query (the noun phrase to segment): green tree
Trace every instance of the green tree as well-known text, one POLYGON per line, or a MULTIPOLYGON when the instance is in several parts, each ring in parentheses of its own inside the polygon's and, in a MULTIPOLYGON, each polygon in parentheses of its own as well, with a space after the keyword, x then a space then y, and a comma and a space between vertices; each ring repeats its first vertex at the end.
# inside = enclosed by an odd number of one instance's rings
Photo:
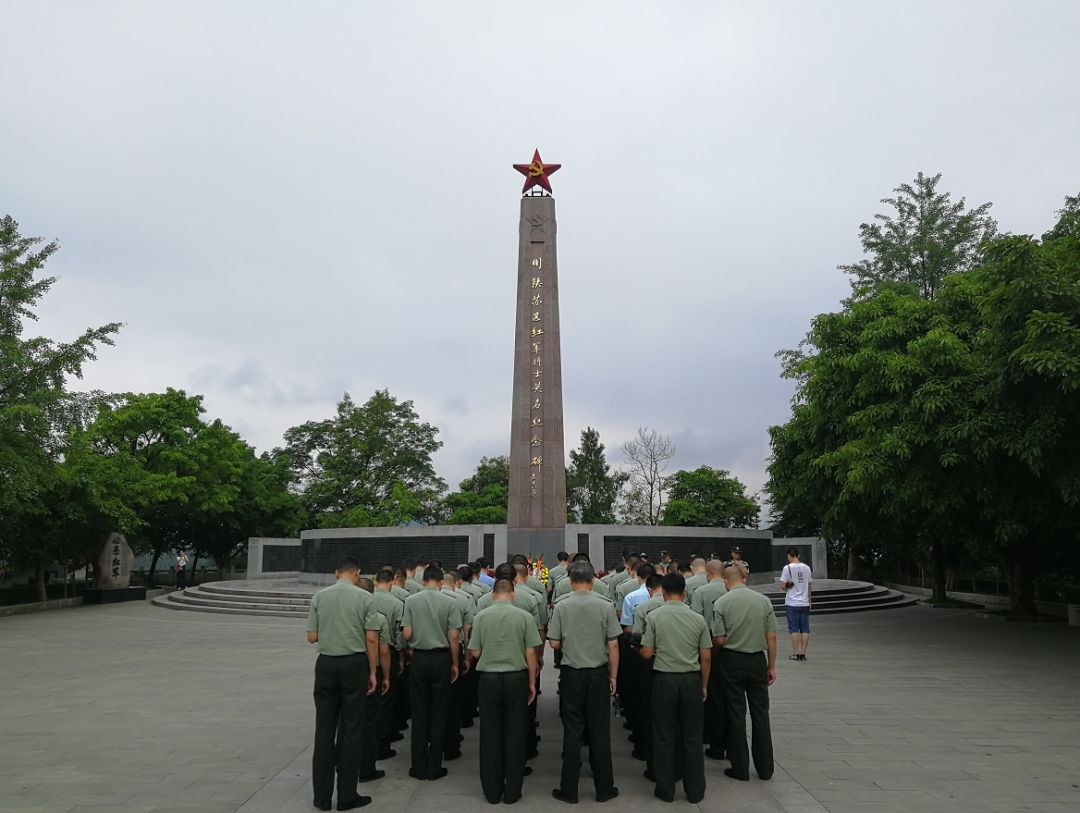
POLYGON ((507 518, 509 483, 509 462, 506 456, 482 457, 474 474, 460 482, 458 491, 447 495, 442 506, 448 524, 504 524, 507 518))
POLYGON ((625 473, 612 470, 605 457, 605 445, 601 443, 598 430, 588 427, 582 431, 580 447, 569 452, 570 462, 566 474, 568 505, 576 521, 585 524, 613 524, 615 520, 616 503, 621 490, 630 477, 625 473))
POLYGON ((320 528, 349 523, 380 525, 436 521, 445 483, 434 471, 432 456, 441 446, 435 426, 420 421, 411 401, 398 402, 387 390, 380 390, 362 405, 357 405, 346 392, 333 418, 306 423, 285 432, 286 447, 277 453, 286 455, 292 470, 292 486, 302 494, 305 507, 320 528))
POLYGON ((874 222, 861 224, 859 228, 860 241, 868 257, 855 263, 838 267, 851 276, 856 299, 882 283, 901 283, 913 286, 919 296, 925 299, 934 299, 946 275, 968 270, 979 262, 981 244, 996 234, 998 223, 988 215, 991 202, 967 210, 964 198, 953 202, 949 193, 936 190, 942 174, 927 176, 920 172, 912 183, 903 183, 895 189, 895 196, 881 200, 893 208, 893 213, 875 215, 874 222))
POLYGON ((72 341, 63 342, 44 337, 25 337, 27 324, 37 319, 35 308, 57 279, 41 275, 47 260, 60 248, 55 240, 37 249, 43 240, 20 235, 18 223, 10 216, 0 217, 0 566, 33 568, 38 598, 45 599, 45 570, 50 554, 42 544, 43 523, 48 524, 56 509, 55 497, 65 489, 58 466, 63 454, 63 413, 71 397, 66 388, 70 379, 81 377, 84 365, 95 358, 100 345, 111 345, 120 326, 117 322, 88 330, 72 341))
POLYGON ((747 495, 745 485, 727 471, 703 465, 692 471, 681 470, 674 473, 668 480, 669 499, 664 508, 660 524, 673 526, 757 528, 760 507, 754 498, 747 495))

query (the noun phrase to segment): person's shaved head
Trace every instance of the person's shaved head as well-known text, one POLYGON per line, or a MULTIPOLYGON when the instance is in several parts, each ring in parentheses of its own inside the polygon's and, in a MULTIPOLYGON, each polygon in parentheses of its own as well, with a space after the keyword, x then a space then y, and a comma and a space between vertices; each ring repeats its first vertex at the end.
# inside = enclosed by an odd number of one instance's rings
POLYGON ((747 575, 745 568, 739 564, 735 563, 729 563, 724 567, 723 574, 723 578, 728 584, 745 582, 747 575))
POLYGON ((364 577, 360 577, 357 582, 357 586, 366 591, 370 593, 374 592, 374 584, 370 578, 364 577))
POLYGON ((709 576, 713 578, 718 578, 722 577, 725 564, 720 559, 711 559, 706 565, 706 570, 709 576))
POLYGON ((695 557, 691 562, 691 568, 694 573, 704 572, 706 568, 706 559, 699 557, 695 557))

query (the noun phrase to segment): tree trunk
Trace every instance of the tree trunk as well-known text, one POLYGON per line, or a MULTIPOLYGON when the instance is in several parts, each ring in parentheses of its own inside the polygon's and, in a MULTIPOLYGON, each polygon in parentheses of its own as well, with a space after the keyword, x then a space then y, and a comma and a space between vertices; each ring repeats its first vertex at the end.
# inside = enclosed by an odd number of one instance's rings
POLYGON ((147 587, 153 587, 155 584, 156 566, 160 557, 160 551, 156 547, 153 551, 148 573, 147 578, 147 587))
POLYGON ((1035 606, 1034 583, 1033 576, 1023 552, 1017 551, 1017 554, 1011 557, 1010 566, 1010 593, 1013 613, 1033 616, 1038 613, 1035 606))
POLYGON ((195 576, 200 555, 200 551, 196 549, 193 556, 191 570, 191 576, 188 582, 190 586, 195 586, 195 576))
POLYGON ((45 562, 39 558, 35 565, 34 577, 35 601, 47 601, 47 594, 45 582, 45 562))
POLYGON ((946 593, 947 575, 945 541, 939 536, 932 544, 933 576, 933 592, 932 601, 936 604, 946 603, 948 599, 946 593))
POLYGON ((854 579, 857 573, 858 565, 858 556, 855 543, 850 540, 847 545, 847 559, 846 574, 845 578, 850 580, 854 579))

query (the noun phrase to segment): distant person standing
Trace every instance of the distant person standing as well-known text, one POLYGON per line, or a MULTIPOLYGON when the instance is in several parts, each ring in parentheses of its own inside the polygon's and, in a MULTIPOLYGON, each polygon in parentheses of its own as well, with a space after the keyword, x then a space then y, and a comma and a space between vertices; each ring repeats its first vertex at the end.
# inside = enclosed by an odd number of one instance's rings
MULTIPOLYGON (((714 647, 713 652, 714 663, 710 673, 709 694, 705 704, 705 739, 708 747, 704 755, 717 761, 726 757, 726 724, 727 718, 725 694, 718 665, 719 647, 714 647)), ((707 584, 697 589, 694 594, 691 604, 692 609, 702 616, 710 633, 713 625, 713 614, 715 602, 728 591, 723 578, 724 563, 718 559, 710 559, 706 566, 707 584)))
POLYGON ((359 568, 355 560, 345 558, 337 568, 335 584, 316 593, 312 598, 308 614, 307 641, 318 646, 319 655, 315 663, 314 696, 316 715, 312 777, 315 808, 330 811, 336 767, 338 810, 348 810, 370 804, 372 798, 356 793, 361 753, 360 730, 368 702, 376 691, 379 656, 379 631, 382 621, 374 607, 372 596, 358 587, 359 568))
POLYGON ((731 562, 741 565, 744 569, 745 573, 749 574, 750 570, 750 566, 743 558, 743 553, 740 547, 737 546, 732 548, 731 553, 731 562))
POLYGON ((639 654, 647 660, 653 660, 652 713, 652 757, 656 786, 653 795, 666 802, 674 802, 675 784, 680 770, 687 799, 691 804, 698 804, 705 796, 702 704, 707 698, 711 663, 712 643, 703 619, 685 603, 686 582, 680 575, 670 574, 663 577, 661 583, 665 604, 649 612, 639 654))
POLYGON ((474 662, 479 687, 480 726, 479 757, 482 788, 487 802, 513 804, 521 798, 523 778, 526 773, 526 756, 529 719, 528 706, 536 700, 535 684, 538 668, 537 648, 543 644, 531 614, 513 605, 515 589, 511 581, 503 579, 496 582, 491 605, 476 614, 467 654, 470 662, 474 662))
POLYGON ((577 803, 581 761, 581 747, 587 737, 589 756, 597 802, 606 802, 618 796, 613 777, 610 735, 610 696, 615 693, 619 662, 618 641, 622 631, 613 613, 611 603, 592 591, 596 573, 588 560, 575 560, 567 569, 572 591, 555 604, 548 626, 547 637, 553 649, 563 653, 559 682, 559 706, 563 729, 562 767, 559 787, 552 790, 552 796, 562 802, 577 803))
POLYGON ((780 578, 782 588, 785 590, 785 606, 789 636, 792 649, 791 660, 806 661, 806 653, 810 637, 810 616, 812 600, 812 572, 810 567, 800 561, 798 550, 791 546, 787 551, 788 564, 783 568, 780 578))
POLYGON ((412 722, 411 765, 408 775, 418 779, 436 780, 445 777, 448 772, 442 765, 446 731, 450 685, 458 679, 460 639, 462 620, 458 602, 452 597, 441 592, 443 583, 443 570, 430 565, 424 571, 423 589, 406 599, 402 620, 404 637, 412 649, 409 684, 412 722))
POLYGON ((187 586, 187 575, 186 568, 188 564, 188 558, 185 550, 180 550, 177 557, 176 568, 176 590, 184 590, 187 586))
POLYGON ((696 557, 691 560, 690 566, 692 575, 685 579, 685 599, 687 604, 692 603, 694 591, 699 587, 704 587, 707 583, 706 567, 707 563, 705 559, 701 557, 696 557))
POLYGON ((776 680, 776 628, 775 613, 771 601, 764 595, 748 588, 746 584, 746 573, 742 566, 732 562, 725 567, 723 576, 729 590, 715 602, 713 613, 713 628, 714 642, 721 647, 719 666, 727 700, 727 755, 732 767, 724 770, 726 776, 748 782, 750 757, 747 747, 745 725, 747 704, 750 712, 753 762, 759 777, 767 781, 774 773, 774 763, 769 716, 769 688, 776 680))

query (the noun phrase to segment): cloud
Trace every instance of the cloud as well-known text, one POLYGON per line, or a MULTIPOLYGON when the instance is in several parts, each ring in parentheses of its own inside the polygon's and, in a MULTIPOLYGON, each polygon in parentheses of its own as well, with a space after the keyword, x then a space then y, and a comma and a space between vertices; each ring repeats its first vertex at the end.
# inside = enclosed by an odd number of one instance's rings
POLYGON ((6 3, 5 28, 16 32, 0 53, 0 73, 10 77, 0 120, 5 205, 28 233, 61 238, 62 250, 49 264, 63 278, 44 303, 40 331, 68 337, 93 324, 124 320, 127 328, 87 371, 85 386, 126 392, 180 387, 205 394, 207 408, 263 450, 279 444, 285 428, 329 415, 345 389, 361 400, 384 386, 440 428, 439 471, 453 484, 468 474, 481 456, 508 449, 520 176, 510 168, 539 146, 546 161, 564 164, 552 181, 557 196, 567 445, 588 425, 598 426, 611 454, 643 424, 676 438, 680 465, 730 468, 755 491, 764 481, 768 426, 786 419, 790 393, 772 353, 797 344, 815 314, 836 308, 848 285, 835 266, 858 258, 857 226, 880 209, 879 199, 920 170, 944 173, 943 187, 973 202, 992 200, 1003 230, 1040 234, 1080 176, 1080 106, 1060 103, 1074 97, 1080 5, 991 3, 789 4, 550 2, 543 9, 492 2, 451 5, 232 2, 227 4, 47 3, 6 3))

